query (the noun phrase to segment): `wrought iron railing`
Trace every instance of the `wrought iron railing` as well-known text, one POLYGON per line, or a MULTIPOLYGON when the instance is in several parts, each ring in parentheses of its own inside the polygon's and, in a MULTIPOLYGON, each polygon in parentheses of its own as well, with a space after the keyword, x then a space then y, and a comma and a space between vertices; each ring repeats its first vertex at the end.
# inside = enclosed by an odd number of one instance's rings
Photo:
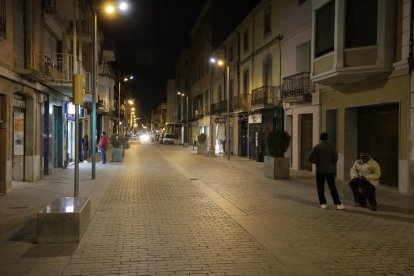
POLYGON ((210 105, 210 114, 217 114, 221 113, 220 110, 220 103, 214 103, 210 105))
POLYGON ((248 94, 243 94, 235 96, 234 97, 233 104, 234 110, 239 110, 248 111, 248 110, 250 106, 250 95, 248 94))
POLYGON ((259 104, 268 105, 273 105, 275 101, 274 96, 275 98, 275 93, 276 89, 275 86, 262 86, 264 87, 257 88, 253 90, 252 89, 251 100, 251 105, 261 105, 259 104))
POLYGON ((310 73, 308 72, 303 72, 296 74, 283 78, 283 82, 281 92, 281 97, 284 98, 295 97, 309 95, 315 91, 315 86, 310 79, 310 73))

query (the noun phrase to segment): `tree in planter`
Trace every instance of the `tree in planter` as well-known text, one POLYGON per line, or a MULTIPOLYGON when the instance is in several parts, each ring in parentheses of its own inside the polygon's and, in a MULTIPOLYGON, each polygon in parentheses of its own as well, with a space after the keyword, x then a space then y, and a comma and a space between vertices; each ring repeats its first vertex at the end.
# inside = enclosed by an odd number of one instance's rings
POLYGON ((285 131, 280 129, 277 129, 270 132, 266 138, 266 143, 268 148, 269 156, 265 156, 265 176, 269 178, 276 179, 289 179, 289 158, 285 158, 284 156, 290 144, 291 140, 291 136, 285 131))
POLYGON ((114 134, 110 137, 110 142, 112 146, 111 153, 112 151, 112 162, 122 162, 123 160, 123 147, 125 140, 123 136, 122 135, 114 134))
POLYGON ((197 149, 197 153, 203 153, 206 148, 206 144, 207 136, 205 133, 202 133, 197 136, 198 144, 197 149))

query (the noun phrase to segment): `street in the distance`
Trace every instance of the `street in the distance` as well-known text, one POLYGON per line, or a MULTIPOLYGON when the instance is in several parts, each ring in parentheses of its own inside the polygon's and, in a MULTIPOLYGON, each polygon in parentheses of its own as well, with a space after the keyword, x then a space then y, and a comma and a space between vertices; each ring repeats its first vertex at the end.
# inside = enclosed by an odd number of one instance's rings
POLYGON ((80 244, 36 244, 33 218, 38 207, 55 197, 70 194, 73 189, 73 168, 68 169, 34 183, 16 183, 17 187, 7 196, 0 197, 1 216, 4 223, 0 251, 0 275, 294 275, 414 275, 414 198, 380 187, 377 192, 378 212, 372 212, 367 209, 352 207, 352 195, 348 186, 338 182, 338 189, 346 209, 337 211, 328 195, 328 209, 320 209, 317 199, 314 175, 291 170, 291 179, 279 181, 263 177, 263 163, 236 157, 229 161, 225 157, 209 157, 198 154, 189 147, 155 144, 131 144, 122 163, 97 164, 97 180, 89 180, 90 163, 81 164, 80 196, 90 196, 92 201, 92 217, 80 244), (26 209, 12 208, 17 199, 26 209), (20 222, 12 221, 18 211, 20 222), (32 195, 36 195, 37 200, 31 201, 32 195))

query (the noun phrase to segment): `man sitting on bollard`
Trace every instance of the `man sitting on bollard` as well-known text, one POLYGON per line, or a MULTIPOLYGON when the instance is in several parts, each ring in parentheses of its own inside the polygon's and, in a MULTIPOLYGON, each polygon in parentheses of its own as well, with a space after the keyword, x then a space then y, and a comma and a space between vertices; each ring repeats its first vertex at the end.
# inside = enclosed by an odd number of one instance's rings
POLYGON ((350 172, 351 178, 349 185, 353 192, 354 198, 354 206, 367 207, 367 198, 372 211, 377 211, 377 203, 375 194, 375 190, 378 185, 379 187, 379 180, 381 173, 380 166, 376 161, 372 159, 369 153, 363 151, 360 154, 360 158, 353 165, 350 172))

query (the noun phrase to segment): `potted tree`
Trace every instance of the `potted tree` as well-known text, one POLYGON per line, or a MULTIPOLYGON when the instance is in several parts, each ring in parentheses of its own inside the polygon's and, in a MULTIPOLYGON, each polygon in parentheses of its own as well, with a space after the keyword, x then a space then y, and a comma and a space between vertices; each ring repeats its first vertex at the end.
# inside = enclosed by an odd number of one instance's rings
POLYGON ((290 144, 291 138, 289 134, 285 130, 277 129, 270 132, 266 138, 266 144, 268 148, 269 155, 264 157, 265 169, 265 177, 276 179, 289 179, 289 158, 285 157, 284 156, 290 144))
POLYGON ((125 140, 123 136, 122 135, 114 134, 110 137, 110 142, 112 146, 111 150, 112 156, 112 162, 122 162, 123 160, 123 147, 125 140))
POLYGON ((203 133, 202 133, 197 136, 198 141, 197 150, 198 155, 199 154, 202 154, 206 148, 206 145, 207 135, 203 133))

